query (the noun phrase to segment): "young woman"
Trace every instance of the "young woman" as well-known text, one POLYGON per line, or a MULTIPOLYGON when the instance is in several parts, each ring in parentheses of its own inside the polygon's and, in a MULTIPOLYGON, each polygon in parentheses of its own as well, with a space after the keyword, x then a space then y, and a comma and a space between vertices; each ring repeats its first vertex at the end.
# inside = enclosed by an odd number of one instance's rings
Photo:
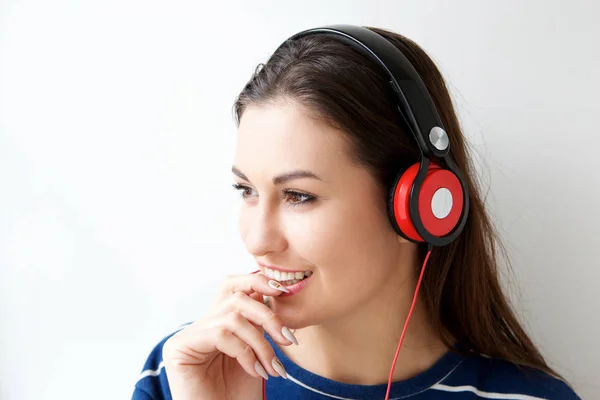
POLYGON ((133 395, 133 400, 164 399, 377 399, 454 400, 484 398, 503 399, 578 399, 577 395, 547 363, 520 324, 503 293, 498 278, 497 237, 485 207, 470 156, 445 83, 434 63, 418 45, 401 35, 378 28, 339 26, 339 30, 316 30, 287 39, 253 75, 234 105, 239 130, 233 169, 234 187, 242 192, 239 233, 257 265, 258 273, 226 277, 210 312, 162 340, 150 354, 133 395), (353 33, 378 49, 379 59, 351 38, 353 33), (437 120, 433 128, 426 123, 437 120))

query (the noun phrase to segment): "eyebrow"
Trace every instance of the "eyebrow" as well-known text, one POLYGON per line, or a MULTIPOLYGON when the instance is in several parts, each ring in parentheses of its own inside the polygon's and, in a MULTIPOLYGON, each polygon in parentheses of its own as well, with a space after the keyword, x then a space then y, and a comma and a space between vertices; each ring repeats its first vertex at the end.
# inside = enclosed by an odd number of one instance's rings
MULTIPOLYGON (((319 180, 323 181, 319 176, 312 172, 307 170, 297 170, 289 172, 277 176, 272 179, 274 185, 279 185, 292 180, 306 178, 310 178, 319 180)), ((232 171, 235 175, 249 182, 250 181, 243 172, 240 171, 237 167, 233 166, 232 171)))

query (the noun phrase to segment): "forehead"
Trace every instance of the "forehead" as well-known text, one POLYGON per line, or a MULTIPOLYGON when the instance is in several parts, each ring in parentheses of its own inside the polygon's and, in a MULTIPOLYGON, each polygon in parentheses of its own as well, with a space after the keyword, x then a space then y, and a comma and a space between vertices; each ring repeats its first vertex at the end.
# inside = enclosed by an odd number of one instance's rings
POLYGON ((345 139, 341 132, 309 115, 305 108, 291 102, 254 106, 249 106, 242 115, 239 126, 234 164, 245 172, 252 173, 250 169, 263 167, 275 173, 294 168, 318 169, 322 171, 327 168, 333 168, 347 166, 347 147, 345 139))

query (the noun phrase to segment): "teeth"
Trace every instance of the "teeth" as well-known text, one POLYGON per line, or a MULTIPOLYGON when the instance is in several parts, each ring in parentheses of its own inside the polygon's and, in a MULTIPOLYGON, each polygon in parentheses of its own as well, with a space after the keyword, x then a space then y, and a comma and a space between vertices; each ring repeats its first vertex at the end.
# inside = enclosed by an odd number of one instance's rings
POLYGON ((299 272, 284 272, 277 270, 273 270, 265 267, 265 274, 270 278, 274 279, 278 281, 292 281, 296 280, 298 281, 303 279, 312 275, 312 271, 299 272))
POLYGON ((290 286, 295 284, 301 281, 301 279, 296 279, 292 280, 284 281, 284 282, 286 286, 290 286))

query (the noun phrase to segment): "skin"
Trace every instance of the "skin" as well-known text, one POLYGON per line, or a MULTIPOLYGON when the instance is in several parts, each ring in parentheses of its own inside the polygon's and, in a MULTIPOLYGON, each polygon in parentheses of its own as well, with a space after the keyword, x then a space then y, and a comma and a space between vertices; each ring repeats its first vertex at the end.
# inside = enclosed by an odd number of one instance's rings
MULTIPOLYGON (((391 365, 413 296, 420 266, 417 260, 417 246, 396 235, 387 217, 385 201, 374 178, 367 169, 350 161, 349 148, 343 133, 311 117, 309 110, 286 98, 268 104, 248 106, 240 121, 233 170, 234 182, 241 186, 239 232, 248 252, 252 255, 263 272, 261 264, 272 265, 291 271, 312 271, 313 275, 303 291, 288 297, 271 297, 271 308, 284 324, 293 330, 300 345, 283 347, 282 351, 298 365, 316 374, 341 382, 366 385, 387 383, 391 365), (318 177, 297 177, 274 184, 274 177, 300 170, 310 172, 318 177), (291 190, 300 194, 282 193, 291 190)), ((448 349, 433 332, 421 303, 417 301, 394 372, 394 381, 410 378, 430 368, 448 349)))

